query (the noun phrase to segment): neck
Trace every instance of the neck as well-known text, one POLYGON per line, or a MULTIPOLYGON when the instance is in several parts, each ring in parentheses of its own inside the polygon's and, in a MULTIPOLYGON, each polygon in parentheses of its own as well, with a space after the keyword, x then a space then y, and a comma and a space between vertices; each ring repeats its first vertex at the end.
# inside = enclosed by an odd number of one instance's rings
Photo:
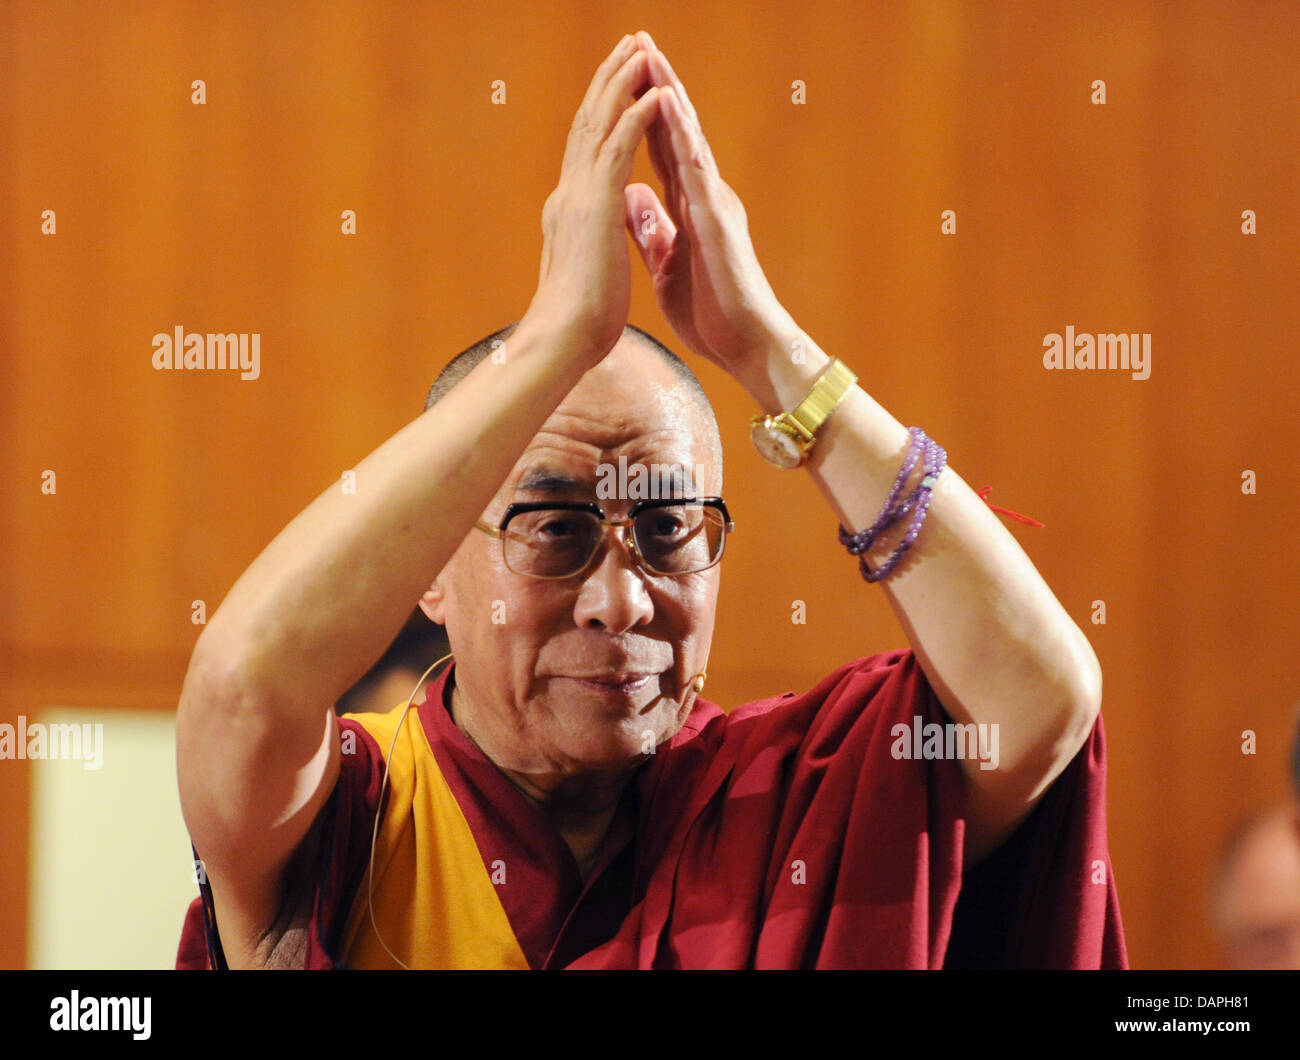
POLYGON ((593 772, 573 773, 521 771, 504 766, 476 734, 473 715, 459 689, 453 686, 450 697, 451 717, 457 727, 529 801, 536 805, 559 832, 572 852, 585 879, 594 861, 596 853, 613 820, 623 793, 636 770, 636 765, 614 772, 593 772))

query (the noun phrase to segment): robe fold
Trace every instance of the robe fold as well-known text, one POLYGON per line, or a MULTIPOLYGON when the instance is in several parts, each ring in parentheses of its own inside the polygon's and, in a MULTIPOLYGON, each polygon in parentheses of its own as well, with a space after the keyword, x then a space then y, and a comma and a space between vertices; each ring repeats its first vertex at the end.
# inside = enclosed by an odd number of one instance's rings
MULTIPOLYGON (((650 755, 629 784, 586 880, 556 828, 457 730, 448 709, 454 664, 433 681, 418 709, 340 718, 345 744, 350 732, 356 753, 343 755, 339 781, 322 814, 306 890, 291 899, 310 920, 306 967, 407 967, 440 968, 724 969, 1127 968, 1127 957, 1106 835, 1104 734, 1100 716, 1084 746, 1010 839, 985 860, 963 872, 965 783, 961 760, 924 756, 899 727, 950 724, 912 650, 896 650, 852 661, 803 694, 788 693, 726 712, 699 698, 682 729, 650 755), (385 762, 390 768, 372 864, 370 850, 385 762)), ((177 967, 221 967, 220 940, 207 886, 185 921, 177 967)))

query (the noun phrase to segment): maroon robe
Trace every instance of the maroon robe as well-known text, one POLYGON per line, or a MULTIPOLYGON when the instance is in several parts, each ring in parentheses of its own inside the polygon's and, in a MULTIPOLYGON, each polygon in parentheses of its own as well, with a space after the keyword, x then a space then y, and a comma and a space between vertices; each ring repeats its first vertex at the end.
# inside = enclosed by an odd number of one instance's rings
MULTIPOLYGON (((949 722, 912 651, 897 650, 850 662, 803 695, 788 693, 726 713, 699 698, 683 729, 643 766, 627 790, 587 881, 555 827, 455 727, 446 704, 452 666, 431 683, 419 713, 440 768, 464 811, 486 868, 502 858, 510 865, 510 884, 498 889, 505 912, 532 968, 1127 968, 1127 956, 1106 839, 1104 734, 1100 717, 1086 743, 1010 840, 963 876, 964 778, 959 760, 893 757, 900 744, 894 726, 949 722)), ((383 762, 380 750, 358 724, 343 718, 341 726, 356 733, 359 754, 345 756, 338 785, 325 809, 307 967, 335 968, 340 929, 364 876, 383 762)), ((204 943, 204 909, 196 899, 185 924, 177 967, 209 967, 220 942, 204 943)))

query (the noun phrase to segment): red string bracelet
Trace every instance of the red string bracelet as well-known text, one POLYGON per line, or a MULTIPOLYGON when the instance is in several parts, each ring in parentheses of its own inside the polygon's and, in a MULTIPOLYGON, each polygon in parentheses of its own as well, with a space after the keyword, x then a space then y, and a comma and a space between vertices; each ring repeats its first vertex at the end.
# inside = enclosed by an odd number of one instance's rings
POLYGON ((991 504, 986 500, 993 486, 987 485, 976 491, 978 495, 992 511, 1006 515, 1028 525, 1036 527, 1043 528, 1045 524, 1036 520, 999 506, 991 504))

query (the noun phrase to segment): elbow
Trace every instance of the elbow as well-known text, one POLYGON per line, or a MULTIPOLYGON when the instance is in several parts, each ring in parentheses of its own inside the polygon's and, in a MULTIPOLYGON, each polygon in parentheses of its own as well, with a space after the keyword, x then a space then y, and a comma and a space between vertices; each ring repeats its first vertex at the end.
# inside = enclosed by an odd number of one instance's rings
POLYGON ((333 713, 330 707, 308 712, 299 704, 283 702, 259 679, 257 669, 239 645, 218 635, 196 642, 178 705, 176 724, 176 755, 181 808, 190 836, 207 858, 240 849, 250 835, 278 827, 287 815, 307 801, 303 790, 316 791, 315 783, 328 772, 333 713))
POLYGON ((254 689, 246 659, 236 644, 217 627, 207 626, 201 633, 192 652, 186 673, 178 706, 178 740, 189 730, 217 720, 256 714, 254 689))
POLYGON ((1099 661, 1086 636, 1076 627, 1070 641, 1063 677, 1065 687, 1069 690, 1065 700, 1068 705, 1065 711, 1068 735, 1065 741, 1071 754, 1084 744, 1092 733, 1102 705, 1102 672, 1099 661))
POLYGON ((1039 653, 1024 703, 1027 709, 1014 739, 1003 739, 999 764, 979 780, 999 803, 1024 809, 1035 804, 1088 743, 1100 712, 1102 693, 1102 674, 1097 658, 1081 631, 1071 627, 1052 653, 1039 653))
POLYGON ((209 626, 197 641, 189 663, 178 704, 176 723, 177 759, 184 791, 187 782, 202 778, 202 783, 213 783, 212 774, 229 766, 231 759, 277 745, 292 755, 306 740, 301 727, 292 725, 294 714, 263 682, 249 652, 244 650, 238 641, 209 626))
POLYGON ((1080 631, 1079 635, 1081 659, 1078 668, 1082 689, 1080 697, 1090 716, 1094 721, 1100 712, 1102 701, 1102 670, 1098 659, 1089 641, 1080 631))

